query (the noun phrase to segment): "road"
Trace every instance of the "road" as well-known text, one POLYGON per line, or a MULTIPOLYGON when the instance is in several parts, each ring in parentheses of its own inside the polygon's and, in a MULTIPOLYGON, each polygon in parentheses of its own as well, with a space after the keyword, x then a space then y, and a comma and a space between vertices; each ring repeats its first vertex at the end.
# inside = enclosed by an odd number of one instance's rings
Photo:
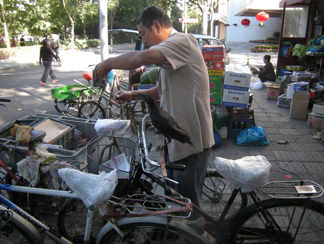
MULTIPOLYGON (((96 64, 101 61, 100 49, 91 49, 80 51, 63 51, 60 56, 62 60, 62 66, 55 66, 53 70, 59 81, 58 83, 52 84, 50 76, 47 81, 47 86, 39 86, 40 79, 44 70, 44 66, 35 66, 14 71, 6 72, 0 74, 0 82, 1 86, 0 93, 0 98, 6 98, 11 99, 11 103, 5 103, 6 107, 0 107, 1 114, 0 119, 0 126, 27 115, 31 115, 39 113, 55 114, 58 115, 54 107, 53 100, 51 96, 51 89, 57 87, 76 84, 73 80, 75 79, 87 85, 87 81, 82 76, 83 73, 92 69, 89 65, 96 64)), ((135 48, 131 45, 122 45, 110 51, 110 56, 115 56, 129 51, 135 48)))

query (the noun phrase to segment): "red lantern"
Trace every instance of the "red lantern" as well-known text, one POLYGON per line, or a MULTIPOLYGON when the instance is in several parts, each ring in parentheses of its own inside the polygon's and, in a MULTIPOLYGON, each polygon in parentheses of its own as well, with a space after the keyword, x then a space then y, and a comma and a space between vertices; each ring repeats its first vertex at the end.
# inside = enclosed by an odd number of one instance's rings
POLYGON ((241 24, 245 26, 246 29, 246 25, 247 27, 250 23, 250 20, 246 18, 242 20, 241 23, 241 24))
POLYGON ((261 27, 263 24, 263 22, 267 21, 269 18, 269 14, 268 14, 263 11, 261 12, 256 15, 256 19, 261 22, 261 27))

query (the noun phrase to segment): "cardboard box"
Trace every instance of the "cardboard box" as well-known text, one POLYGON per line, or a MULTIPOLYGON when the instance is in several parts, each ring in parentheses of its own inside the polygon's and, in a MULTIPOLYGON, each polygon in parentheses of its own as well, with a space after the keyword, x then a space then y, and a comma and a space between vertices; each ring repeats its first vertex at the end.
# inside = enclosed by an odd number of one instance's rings
POLYGON ((231 119, 248 118, 250 117, 249 110, 249 108, 243 108, 231 107, 227 107, 228 113, 229 111, 229 116, 231 119))
POLYGON ((303 71, 293 71, 292 77, 292 81, 302 81, 309 82, 310 84, 311 80, 311 74, 307 74, 303 71))
POLYGON ((224 88, 223 92, 223 96, 222 105, 231 107, 246 108, 248 108, 247 107, 249 100, 249 92, 247 91, 234 90, 226 89, 224 88))
POLYGON ((209 70, 213 70, 224 71, 225 67, 224 66, 224 61, 207 61, 206 64, 207 69, 209 70))
POLYGON ((292 99, 293 95, 293 92, 296 91, 309 91, 309 83, 307 82, 296 82, 288 84, 287 89, 287 97, 288 99, 292 99))
POLYGON ((210 104, 217 104, 217 105, 222 103, 222 90, 210 90, 210 104))
POLYGON ((202 52, 204 60, 207 61, 223 60, 225 57, 225 49, 223 45, 206 45, 202 47, 202 52))
POLYGON ((226 65, 224 80, 224 88, 227 89, 232 90, 230 89, 238 90, 240 86, 242 91, 248 91, 250 84, 251 76, 251 72, 248 66, 236 65, 231 65, 226 65))
POLYGON ((224 71, 216 70, 208 70, 208 74, 210 75, 214 75, 223 76, 224 75, 224 71))
POLYGON ((292 100, 291 101, 290 111, 289 116, 290 118, 295 119, 305 120, 307 115, 309 100, 309 92, 307 91, 294 91, 292 100))
POLYGON ((264 86, 265 84, 267 88, 267 100, 274 100, 278 101, 278 97, 282 95, 284 92, 285 84, 285 80, 280 83, 281 84, 276 84, 269 82, 264 82, 264 86))
POLYGON ((318 116, 324 117, 324 103, 315 103, 313 106, 312 112, 318 116))
POLYGON ((222 88, 223 76, 221 76, 209 75, 209 81, 210 91, 222 91, 222 88))
POLYGON ((307 126, 322 130, 324 130, 324 117, 317 116, 316 114, 310 113, 308 115, 307 126))

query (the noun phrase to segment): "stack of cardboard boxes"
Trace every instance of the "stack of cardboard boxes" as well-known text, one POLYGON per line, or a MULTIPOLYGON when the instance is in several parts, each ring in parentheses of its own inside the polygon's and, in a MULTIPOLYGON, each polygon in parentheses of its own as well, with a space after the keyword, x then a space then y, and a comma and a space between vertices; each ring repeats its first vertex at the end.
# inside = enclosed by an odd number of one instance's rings
POLYGON ((224 61, 225 55, 225 49, 223 45, 216 45, 214 46, 210 45, 206 45, 208 46, 203 46, 202 51, 203 57, 205 61, 208 71, 209 75, 210 91, 210 103, 213 104, 221 104, 222 102, 222 90, 223 78, 225 67, 224 61))
POLYGON ((250 84, 251 78, 251 72, 248 66, 236 65, 226 65, 224 79, 223 92, 223 96, 222 105, 226 106, 229 112, 229 119, 227 129, 227 139, 235 139, 238 134, 243 130, 252 127, 252 116, 250 115, 248 105, 250 96, 249 91, 250 84))

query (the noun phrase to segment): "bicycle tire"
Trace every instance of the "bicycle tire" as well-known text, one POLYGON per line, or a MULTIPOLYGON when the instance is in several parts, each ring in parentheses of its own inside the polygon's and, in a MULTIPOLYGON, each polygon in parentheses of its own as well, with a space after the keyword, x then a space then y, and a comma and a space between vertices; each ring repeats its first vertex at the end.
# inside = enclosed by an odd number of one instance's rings
POLYGON ((23 218, 19 215, 8 209, 0 205, 0 235, 2 234, 14 244, 26 243, 33 244, 43 243, 39 233, 35 227, 29 222, 23 218))
MULTIPOLYGON (((72 198, 65 202, 60 209, 58 214, 57 223, 58 229, 61 235, 67 239, 71 241, 74 236, 81 235, 85 234, 85 228, 87 216, 87 212, 88 210, 80 199, 72 198)), ((99 213, 95 207, 94 212, 94 216, 92 224, 92 234, 95 238, 97 236, 101 229, 106 223, 106 222, 99 213)))
POLYGON ((284 243, 288 244, 299 243, 324 243, 324 204, 322 203, 306 199, 268 199, 260 202, 263 209, 274 218, 277 224, 282 227, 282 231, 273 231, 269 225, 265 225, 258 216, 256 212, 257 208, 255 204, 249 206, 238 214, 234 220, 230 224, 229 243, 241 243, 245 244, 252 243, 284 243), (297 225, 299 220, 301 220, 300 230, 294 229, 297 225), (295 216, 302 213, 306 209, 304 216, 295 216), (294 240, 293 233, 298 232, 294 240), (290 226, 286 225, 290 222, 290 226), (277 233, 279 237, 275 237, 277 233))
POLYGON ((130 218, 125 218, 117 221, 117 225, 124 234, 124 238, 122 238, 110 224, 105 225, 105 226, 99 234, 97 238, 97 243, 101 244, 116 243, 138 243, 136 244, 145 243, 166 243, 170 244, 177 243, 187 243, 200 244, 207 243, 205 239, 199 235, 191 228, 181 223, 174 220, 168 222, 167 218, 162 216, 156 216, 154 217, 130 218))
MULTIPOLYGON (((233 184, 228 181, 222 176, 214 169, 208 169, 205 179, 203 187, 202 202, 202 210, 208 213, 211 217, 219 218, 230 197, 232 193, 235 188, 233 184)), ((239 191, 234 200, 234 201, 224 219, 228 219, 232 217, 241 210, 247 206, 248 199, 247 198, 247 194, 239 191)))
POLYGON ((87 118, 87 119, 91 118, 100 119, 104 119, 106 116, 104 107, 96 102, 92 101, 90 101, 83 103, 79 108, 78 113, 78 117, 83 118, 87 118))
POLYGON ((70 108, 70 104, 69 100, 62 99, 64 100, 58 99, 54 99, 54 106, 57 112, 61 114, 65 111, 63 110, 68 110, 70 108))

